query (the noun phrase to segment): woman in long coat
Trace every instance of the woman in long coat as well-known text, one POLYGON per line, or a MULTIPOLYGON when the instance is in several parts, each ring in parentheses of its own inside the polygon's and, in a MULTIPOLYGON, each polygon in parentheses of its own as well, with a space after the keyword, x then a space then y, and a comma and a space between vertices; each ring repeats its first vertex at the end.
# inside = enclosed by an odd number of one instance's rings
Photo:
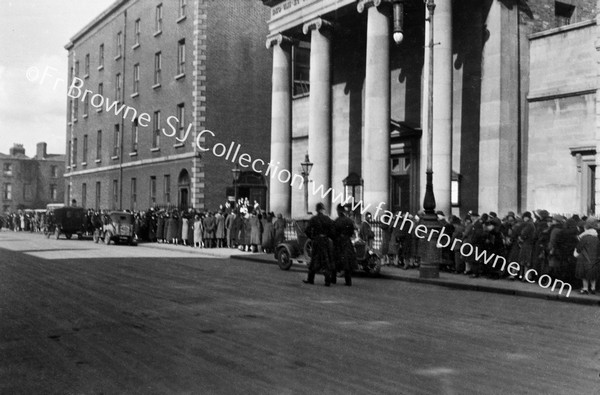
POLYGON ((160 213, 157 220, 156 237, 158 242, 164 242, 164 229, 165 223, 164 214, 160 213))
POLYGON ((269 253, 273 251, 274 230, 273 225, 273 217, 270 212, 262 221, 263 228, 262 237, 262 247, 265 252, 269 253))
POLYGON ((598 260, 600 251, 600 241, 598 238, 598 234, 595 228, 597 221, 592 217, 585 221, 584 227, 585 231, 579 236, 580 240, 574 252, 574 256, 577 258, 576 271, 575 276, 582 281, 583 285, 580 294, 586 294, 590 293, 595 294, 596 285, 596 281, 600 272, 598 260))
POLYGON ((177 239, 179 231, 179 220, 177 212, 173 212, 171 216, 168 218, 167 223, 167 232, 166 236, 167 242, 177 244, 178 240, 177 239))
POLYGON ((216 225, 215 219, 213 216, 212 212, 209 211, 204 221, 204 231, 205 247, 210 248, 214 247, 213 243, 215 235, 216 225))
POLYGON ((181 219, 182 224, 181 237, 183 245, 187 245, 188 241, 189 224, 189 220, 185 214, 184 214, 181 219))
POLYGON ((222 249, 223 245, 223 241, 225 237, 225 219, 221 212, 217 212, 215 215, 216 227, 215 237, 217 240, 217 247, 222 249))
POLYGON ((250 225, 251 229, 250 240, 250 244, 253 252, 258 252, 258 249, 261 243, 260 221, 255 213, 252 213, 249 220, 250 225))
POLYGON ((202 248, 202 236, 203 230, 202 221, 199 215, 195 215, 195 220, 193 226, 194 236, 193 241, 194 239, 194 247, 197 247, 202 248))

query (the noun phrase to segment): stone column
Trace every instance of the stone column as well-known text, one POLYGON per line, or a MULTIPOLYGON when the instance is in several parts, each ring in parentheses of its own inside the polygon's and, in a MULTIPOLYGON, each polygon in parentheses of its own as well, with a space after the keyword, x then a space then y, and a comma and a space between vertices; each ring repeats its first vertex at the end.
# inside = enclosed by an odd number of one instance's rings
POLYGON ((390 170, 390 72, 389 57, 390 35, 390 23, 388 14, 383 10, 382 0, 362 0, 357 4, 358 11, 362 12, 367 8, 367 32, 364 123, 362 151, 362 177, 364 181, 364 203, 375 207, 382 202, 386 204, 380 206, 391 211, 389 200, 390 170))
MULTIPOLYGON (((271 161, 281 170, 286 169, 292 172, 291 159, 292 115, 291 100, 292 96, 291 87, 291 39, 279 34, 268 38, 266 44, 267 48, 273 48, 272 100, 271 121, 271 161)), ((269 196, 269 210, 277 214, 281 213, 286 217, 291 216, 291 187, 289 183, 282 183, 274 177, 278 173, 273 172, 270 183, 269 196)))
POLYGON ((313 195, 312 191, 322 187, 324 192, 331 187, 331 42, 331 23, 320 18, 316 18, 303 25, 303 34, 311 34, 310 77, 309 115, 308 136, 308 152, 310 160, 314 164, 309 179, 309 210, 313 211, 317 202, 324 202, 328 213, 331 209, 331 196, 323 199, 319 193, 313 195))
POLYGON ((509 7, 501 1, 494 0, 491 4, 485 23, 489 36, 484 45, 482 67, 480 131, 479 166, 479 212, 495 211, 501 215, 509 211, 516 211, 518 207, 518 198, 519 134, 518 129, 519 115, 518 111, 519 91, 518 81, 519 77, 518 66, 518 30, 517 25, 518 7, 509 7))
MULTIPOLYGON (((437 1, 434 13, 434 29, 433 90, 433 153, 432 157, 433 183, 433 188, 436 204, 436 211, 441 209, 447 217, 451 214, 452 143, 452 116, 453 70, 452 65, 453 61, 452 50, 452 8, 451 1, 437 1)), ((425 191, 425 171, 428 150, 426 132, 428 125, 427 113, 428 93, 424 88, 423 93, 423 120, 422 124, 423 130, 421 157, 421 201, 423 200, 425 191)), ((425 56, 424 79, 426 87, 429 79, 429 48, 425 48, 425 56)), ((429 15, 426 7, 425 46, 429 41, 429 15)))

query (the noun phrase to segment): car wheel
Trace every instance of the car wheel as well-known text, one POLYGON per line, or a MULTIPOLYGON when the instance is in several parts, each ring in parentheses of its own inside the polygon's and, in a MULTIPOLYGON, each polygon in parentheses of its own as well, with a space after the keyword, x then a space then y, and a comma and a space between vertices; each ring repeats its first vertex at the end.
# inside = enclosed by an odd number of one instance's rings
POLYGON ((104 236, 104 243, 105 245, 109 245, 112 237, 112 232, 108 231, 107 231, 104 236))
POLYGON ((292 260, 289 251, 285 248, 280 248, 278 252, 277 257, 278 264, 281 270, 289 270, 292 265, 292 260))

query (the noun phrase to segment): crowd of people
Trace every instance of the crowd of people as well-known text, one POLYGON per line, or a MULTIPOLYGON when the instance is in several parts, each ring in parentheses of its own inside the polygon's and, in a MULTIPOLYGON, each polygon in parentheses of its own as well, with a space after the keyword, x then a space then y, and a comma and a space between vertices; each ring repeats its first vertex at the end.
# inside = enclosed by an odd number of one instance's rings
MULTIPOLYGON (((460 245, 452 244, 442 249, 442 270, 474 277, 486 276, 491 279, 536 280, 535 276, 524 277, 527 270, 534 269, 537 277, 545 274, 575 286, 581 285, 580 293, 596 293, 596 281, 600 275, 600 239, 598 235, 598 221, 595 217, 552 215, 545 209, 518 215, 510 211, 502 218, 493 212, 481 214, 472 211, 462 219, 453 215, 448 218, 440 210, 436 214, 439 225, 447 235, 511 262, 520 263, 520 274, 513 275, 477 260, 474 253, 466 256, 459 252, 460 245)), ((253 205, 246 199, 241 199, 235 204, 226 203, 213 211, 199 211, 191 208, 186 210, 152 208, 135 212, 134 231, 137 239, 141 241, 173 244, 198 248, 234 248, 254 252, 272 252, 277 245, 286 239, 285 232, 288 222, 279 214, 263 211, 255 201, 253 205)), ((317 214, 306 231, 317 247, 325 235, 332 244, 325 263, 317 263, 314 272, 327 268, 326 283, 336 282, 333 273, 351 266, 352 256, 348 242, 356 235, 372 246, 376 240, 384 264, 409 269, 418 267, 420 262, 419 241, 409 226, 401 226, 405 221, 395 221, 396 226, 373 220, 368 212, 362 219, 356 216, 346 207, 338 207, 338 225, 324 214, 324 206, 319 206, 317 214), (339 224, 342 217, 343 226, 339 224)), ((15 231, 44 232, 45 214, 29 210, 10 214, 0 217, 0 226, 15 231)), ((101 211, 87 210, 88 231, 91 235, 95 226, 93 219, 103 215, 101 211)), ((418 223, 425 213, 420 212, 415 215, 405 214, 413 223, 418 223)), ((314 274, 307 281, 314 282, 314 274)))
MULTIPOLYGON (((533 281, 545 274, 575 286, 581 283, 581 294, 595 293, 597 277, 600 277, 600 241, 597 230, 599 221, 594 217, 573 215, 568 218, 559 214, 551 215, 547 210, 537 210, 517 215, 512 212, 501 218, 494 212, 480 214, 472 211, 462 219, 453 215, 448 218, 440 210, 436 214, 439 225, 447 235, 471 244, 475 248, 504 258, 508 262, 517 262, 520 266, 519 275, 510 275, 507 270, 501 271, 501 265, 489 265, 477 259, 475 253, 465 256, 459 251, 461 244, 453 243, 442 249, 442 269, 452 273, 468 275, 474 278, 484 276, 493 279, 505 278, 510 280, 533 281), (531 269, 536 270, 531 272, 525 277, 526 272, 531 269)), ((387 263, 407 269, 419 266, 419 239, 411 232, 409 226, 402 227, 400 220, 394 227, 382 224, 381 251, 387 263)), ((409 219, 418 223, 425 213, 421 212, 414 216, 407 214, 409 219)))

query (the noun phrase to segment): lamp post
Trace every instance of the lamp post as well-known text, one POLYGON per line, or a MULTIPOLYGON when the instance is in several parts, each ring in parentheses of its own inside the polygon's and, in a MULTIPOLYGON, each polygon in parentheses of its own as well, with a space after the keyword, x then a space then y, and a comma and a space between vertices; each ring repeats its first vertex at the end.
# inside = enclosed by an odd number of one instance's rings
POLYGON ((395 43, 399 45, 403 41, 404 37, 403 27, 404 7, 404 0, 394 0, 393 5, 393 39, 395 43))
MULTIPOLYGON (((428 11, 429 33, 429 38, 427 47, 429 52, 428 61, 428 69, 427 94, 428 98, 427 111, 427 158, 426 181, 426 189, 423 203, 423 207, 425 214, 422 219, 421 223, 427 227, 430 233, 436 228, 439 233, 440 226, 435 213, 436 204, 433 189, 433 125, 433 82, 434 74, 433 69, 434 65, 433 61, 434 55, 434 20, 435 0, 424 0, 428 11)), ((419 273, 421 278, 439 278, 439 264, 442 258, 441 249, 437 247, 435 241, 427 241, 427 239, 421 239, 421 262, 419 268, 419 273)))
POLYGON ((230 171, 232 171, 234 187, 235 207, 237 207, 237 200, 238 196, 237 189, 237 183, 239 179, 241 172, 237 163, 236 163, 235 167, 230 171))
POLYGON ((305 158, 304 162, 301 162, 302 171, 302 175, 304 180, 304 195, 305 213, 308 213, 308 177, 310 173, 313 166, 313 164, 309 159, 308 152, 305 156, 305 158))

